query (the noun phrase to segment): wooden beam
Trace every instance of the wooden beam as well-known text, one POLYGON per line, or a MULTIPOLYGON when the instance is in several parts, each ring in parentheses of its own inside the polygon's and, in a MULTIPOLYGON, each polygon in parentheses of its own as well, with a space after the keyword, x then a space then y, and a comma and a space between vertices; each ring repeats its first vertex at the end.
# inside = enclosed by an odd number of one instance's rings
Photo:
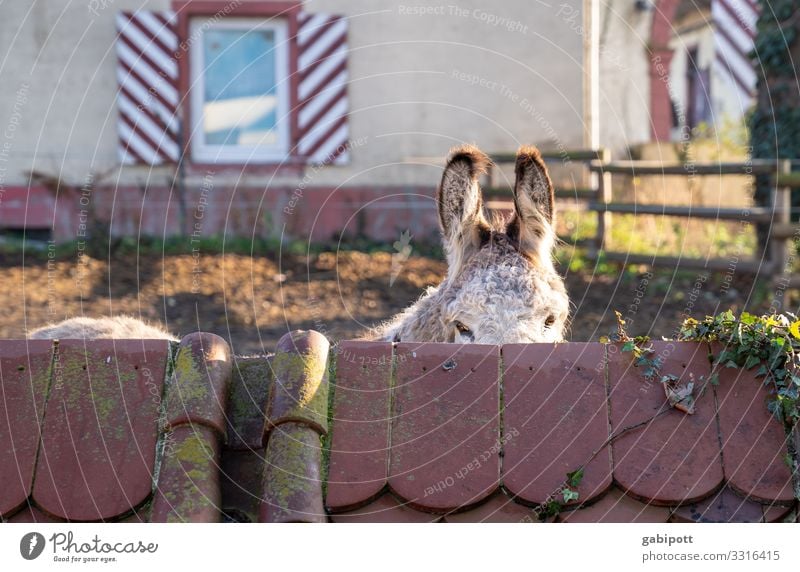
POLYGON ((672 175, 681 176, 704 175, 723 175, 736 174, 740 175, 775 174, 779 168, 779 162, 772 160, 754 160, 747 162, 704 163, 687 164, 679 163, 665 163, 657 161, 615 161, 606 163, 598 162, 592 162, 589 167, 592 171, 598 172, 627 174, 632 176, 647 175, 672 175))
POLYGON ((609 212, 642 215, 653 215, 711 219, 734 220, 753 222, 772 221, 771 209, 764 207, 738 208, 694 207, 651 204, 621 203, 610 203, 606 204, 594 202, 589 205, 589 209, 599 212, 609 212))
POLYGON ((642 264, 654 267, 674 267, 723 271, 733 269, 737 272, 755 274, 766 271, 765 265, 756 261, 740 261, 734 264, 731 260, 721 258, 699 259, 701 258, 658 256, 641 254, 634 254, 622 252, 607 251, 602 254, 606 260, 631 264, 642 264))
MULTIPOLYGON (((596 191, 590 188, 570 188, 564 187, 555 189, 555 197, 558 199, 566 199, 589 200, 595 197, 596 191)), ((483 196, 487 199, 495 199, 495 198, 511 200, 512 194, 511 189, 506 187, 487 187, 482 189, 483 196)))
POLYGON ((800 172, 787 172, 785 173, 778 173, 776 177, 776 186, 780 187, 782 186, 786 187, 790 187, 794 189, 800 188, 800 172))
POLYGON ((780 274, 775 275, 772 281, 773 286, 778 287, 785 289, 796 289, 800 288, 800 275, 796 274, 786 275, 780 274))
MULTIPOLYGON (((585 162, 599 160, 603 157, 604 149, 576 149, 560 151, 541 151, 541 155, 544 160, 549 162, 562 161, 566 161, 585 162)), ((496 153, 490 153, 489 155, 493 163, 497 164, 504 163, 514 163, 516 160, 516 152, 498 152, 496 153)))
POLYGON ((770 232, 770 237, 776 239, 790 239, 794 237, 800 238, 800 224, 784 223, 776 223, 772 225, 770 232))

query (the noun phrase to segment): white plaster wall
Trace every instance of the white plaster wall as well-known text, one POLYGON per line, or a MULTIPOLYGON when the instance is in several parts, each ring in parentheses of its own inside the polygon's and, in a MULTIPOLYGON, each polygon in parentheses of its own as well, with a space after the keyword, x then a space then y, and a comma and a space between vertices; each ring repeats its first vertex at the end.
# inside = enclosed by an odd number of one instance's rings
POLYGON ((351 176, 358 181, 398 181, 428 184, 436 182, 439 168, 409 166, 409 162, 429 163, 440 160, 450 146, 466 141, 476 143, 487 151, 515 149, 520 143, 534 143, 549 148, 582 146, 583 135, 581 1, 569 0, 564 4, 517 0, 491 4, 474 0, 458 2, 458 10, 446 4, 365 0, 319 0, 312 5, 314 10, 349 14, 351 18, 350 33, 351 113, 351 138, 366 138, 366 144, 354 151, 352 165, 337 171, 330 169, 320 175, 320 180, 338 181, 351 176))
MULTIPOLYGON (((519 143, 534 143, 549 148, 582 146, 582 0, 554 3, 526 0, 511 0, 495 4, 471 0, 459 2, 459 12, 444 4, 413 4, 429 8, 421 14, 410 5, 388 0, 319 0, 309 4, 308 10, 343 13, 350 17, 351 139, 358 141, 349 166, 325 168, 313 176, 316 184, 435 184, 438 174, 429 164, 441 158, 451 146, 469 140, 490 151, 514 149, 519 143)), ((24 184, 26 170, 35 169, 60 176, 67 182, 80 184, 90 171, 112 170, 116 162, 116 68, 114 15, 120 10, 169 8, 169 0, 107 0, 107 7, 94 16, 84 1, 42 0, 35 2, 6 2, 0 8, 0 136, 8 145, 2 184, 24 184), (18 126, 6 142, 5 128, 14 121, 18 126)), ((119 175, 121 183, 162 184, 171 178, 170 169, 126 168, 119 175)), ((264 184, 264 177, 247 176, 250 185, 264 184)))
POLYGON ((600 0, 600 140, 602 145, 611 149, 615 158, 625 157, 628 147, 651 140, 650 113, 650 84, 648 46, 653 12, 637 10, 634 0, 600 0))
MULTIPOLYGON (((162 9, 169 6, 169 0, 151 1, 115 0, 95 15, 89 11, 88 1, 40 0, 36 2, 4 2, 0 8, 0 107, 0 144, 10 144, 4 185, 23 183, 26 179, 23 172, 33 169, 62 177, 67 182, 80 184, 90 171, 104 171, 116 165, 116 68, 114 16, 118 10, 133 9, 143 4, 150 9, 162 9), (19 126, 9 140, 5 133, 15 116, 19 126)), ((163 178, 163 169, 154 175, 163 178)))

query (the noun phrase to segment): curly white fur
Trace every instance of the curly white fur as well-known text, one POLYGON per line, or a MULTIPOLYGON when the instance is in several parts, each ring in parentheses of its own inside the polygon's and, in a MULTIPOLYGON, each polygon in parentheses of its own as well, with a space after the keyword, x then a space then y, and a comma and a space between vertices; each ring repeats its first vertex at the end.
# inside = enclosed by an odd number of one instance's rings
POLYGON ((45 326, 32 331, 27 336, 31 339, 101 339, 105 338, 120 339, 167 339, 177 342, 177 338, 159 326, 150 325, 141 320, 128 316, 119 316, 111 318, 94 318, 80 317, 68 319, 56 324, 45 326))

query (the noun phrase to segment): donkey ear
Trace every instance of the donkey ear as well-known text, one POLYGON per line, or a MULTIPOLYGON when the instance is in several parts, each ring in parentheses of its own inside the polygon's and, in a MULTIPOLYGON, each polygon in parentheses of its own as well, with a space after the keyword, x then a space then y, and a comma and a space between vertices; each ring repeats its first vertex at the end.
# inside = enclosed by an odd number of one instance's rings
POLYGON ((450 275, 456 275, 466 259, 480 247, 482 237, 490 231, 483 214, 483 204, 478 180, 490 163, 489 158, 474 146, 465 145, 451 150, 438 191, 437 199, 445 249, 448 261, 450 275))
POLYGON ((554 211, 554 189, 546 167, 539 151, 534 146, 523 146, 517 151, 516 166, 516 180, 513 193, 515 212, 507 227, 507 234, 519 242, 521 250, 541 262, 550 261, 550 254, 554 241, 553 225, 554 211))

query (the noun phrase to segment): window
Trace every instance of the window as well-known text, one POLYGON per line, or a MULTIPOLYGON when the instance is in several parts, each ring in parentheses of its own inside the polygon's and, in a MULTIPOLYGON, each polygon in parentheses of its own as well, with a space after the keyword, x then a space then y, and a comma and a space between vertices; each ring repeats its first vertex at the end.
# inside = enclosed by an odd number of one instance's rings
POLYGON ((209 24, 207 19, 191 20, 190 34, 194 40, 191 56, 191 144, 193 160, 199 162, 222 163, 258 163, 282 161, 289 152, 289 100, 287 26, 285 21, 244 18, 232 18, 209 24))
POLYGON ((686 119, 687 127, 691 129, 698 127, 701 123, 711 121, 710 84, 709 69, 699 69, 699 56, 697 47, 687 51, 686 57, 687 61, 687 110, 686 119))

